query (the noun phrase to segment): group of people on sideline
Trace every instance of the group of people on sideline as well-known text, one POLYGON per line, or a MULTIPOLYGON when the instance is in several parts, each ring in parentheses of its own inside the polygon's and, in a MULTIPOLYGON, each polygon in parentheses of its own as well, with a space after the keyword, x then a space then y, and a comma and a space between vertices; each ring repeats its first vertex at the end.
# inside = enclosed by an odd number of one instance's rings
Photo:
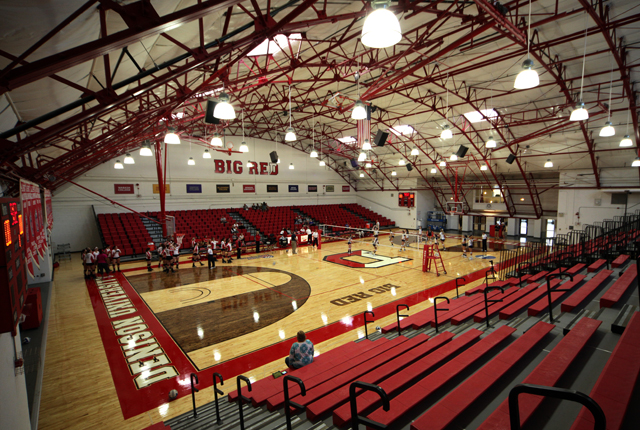
POLYGON ((108 245, 104 248, 100 249, 96 246, 93 251, 89 248, 84 249, 81 255, 83 266, 85 279, 95 279, 99 275, 109 274, 112 271, 120 271, 120 257, 122 252, 117 245, 111 246, 108 245))

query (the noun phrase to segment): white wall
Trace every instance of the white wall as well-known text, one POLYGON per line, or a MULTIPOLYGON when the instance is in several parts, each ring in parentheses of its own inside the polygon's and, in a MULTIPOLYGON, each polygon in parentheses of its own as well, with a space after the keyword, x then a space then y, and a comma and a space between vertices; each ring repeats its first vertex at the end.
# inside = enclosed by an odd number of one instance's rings
MULTIPOLYGON (((291 205, 350 203, 356 203, 356 191, 352 188, 343 193, 344 180, 332 170, 326 167, 320 167, 318 161, 299 151, 279 145, 277 149, 281 161, 277 175, 249 174, 248 161, 268 162, 270 151, 276 150, 275 143, 257 139, 247 139, 251 152, 243 154, 231 154, 212 151, 212 159, 202 159, 203 147, 185 142, 180 145, 168 145, 167 183, 171 185, 171 193, 166 196, 166 210, 241 207, 244 203, 265 202, 272 206, 291 205), (226 173, 227 161, 240 161, 241 173, 226 173), (202 194, 187 194, 186 184, 202 184, 202 194), (231 193, 218 195, 215 184, 229 184, 231 193), (225 173, 215 173, 215 159, 224 161, 225 173), (266 193, 266 184, 278 185, 278 193, 266 193), (255 193, 243 193, 244 184, 255 186, 255 193), (288 185, 298 185, 299 193, 289 193, 288 185), (307 185, 317 185, 318 193, 309 193, 307 185), (325 185, 334 185, 334 193, 322 191, 325 185), (188 166, 187 161, 190 156, 194 158, 196 166, 188 166), (287 168, 293 161, 295 170, 287 168)), ((135 165, 127 165, 121 170, 114 170, 115 159, 95 168, 75 181, 79 184, 137 211, 159 211, 159 194, 153 194, 153 184, 157 183, 155 157, 141 157, 137 152, 132 154, 135 160, 135 165), (138 184, 135 194, 115 195, 114 184, 138 184)), ((55 191, 53 197, 54 227, 52 238, 55 244, 70 243, 72 252, 88 246, 92 247, 100 243, 98 230, 92 207, 99 213, 128 212, 104 199, 74 185, 67 185, 55 191)))
POLYGON ((14 359, 15 357, 14 346, 19 354, 21 351, 21 337, 19 333, 15 338, 9 333, 2 333, 0 336, 0 429, 23 430, 31 430, 25 378, 24 374, 15 375, 14 359))
POLYGON ((398 192, 392 191, 358 191, 356 198, 356 203, 371 210, 380 214, 385 217, 395 221, 397 227, 416 229, 417 223, 417 208, 407 208, 398 206, 398 192))

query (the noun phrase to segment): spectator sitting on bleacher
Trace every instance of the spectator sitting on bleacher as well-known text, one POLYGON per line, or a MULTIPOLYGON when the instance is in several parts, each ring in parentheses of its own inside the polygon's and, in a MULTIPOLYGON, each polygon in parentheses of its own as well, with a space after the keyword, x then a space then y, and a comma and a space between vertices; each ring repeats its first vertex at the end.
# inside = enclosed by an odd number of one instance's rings
POLYGON ((285 358, 285 363, 289 368, 298 369, 313 362, 314 354, 314 347, 312 342, 306 338, 304 331, 300 330, 297 334, 297 341, 292 344, 290 351, 289 356, 285 358))
POLYGON ((225 216, 223 216, 220 218, 220 222, 223 224, 226 224, 227 222, 227 220, 225 216))
POLYGON ((250 210, 249 209, 249 207, 246 203, 243 205, 243 209, 246 211, 250 210))

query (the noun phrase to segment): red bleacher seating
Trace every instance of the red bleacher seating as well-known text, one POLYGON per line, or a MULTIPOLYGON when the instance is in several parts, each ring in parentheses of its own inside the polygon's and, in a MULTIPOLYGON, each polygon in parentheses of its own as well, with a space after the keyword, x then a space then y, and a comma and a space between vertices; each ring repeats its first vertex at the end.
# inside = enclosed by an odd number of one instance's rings
MULTIPOLYGON (((604 412, 606 417, 608 430, 618 430, 622 428, 626 412, 629 408, 632 395, 637 387, 640 374, 640 349, 638 345, 638 339, 640 339, 640 312, 635 312, 624 331, 591 392, 590 397, 597 402, 604 412)), ((583 407, 570 430, 582 430, 593 429, 593 421, 591 413, 583 407)))
MULTIPOLYGON (((511 305, 532 292, 537 288, 538 288, 537 284, 531 284, 523 288, 516 290, 514 293, 503 299, 503 301, 501 302, 494 303, 493 306, 489 306, 489 318, 490 318, 496 315, 503 309, 511 305)), ((481 322, 485 321, 486 317, 486 312, 484 309, 474 315, 474 322, 481 322)))
POLYGON ((525 284, 527 283, 525 281, 531 277, 533 275, 527 274, 526 274, 521 277, 515 277, 507 279, 507 283, 510 285, 515 286, 520 284, 520 281, 522 281, 524 285, 525 284))
MULTIPOLYGON (((480 312, 485 310, 484 294, 483 294, 481 302, 474 306, 469 308, 464 311, 459 313, 451 318, 451 325, 458 325, 480 312)), ((488 293, 487 296, 490 300, 505 300, 516 292, 521 290, 514 288, 508 288, 503 293, 496 290, 495 294, 488 293)), ((502 302, 491 302, 487 304, 488 309, 492 309, 502 302)))
POLYGON ((381 227, 386 227, 395 226, 395 222, 372 211, 364 207, 357 204, 346 204, 340 206, 358 214, 362 216, 375 223, 377 221, 379 222, 381 227))
MULTIPOLYGON (((465 295, 469 296, 478 293, 482 293, 486 287, 486 283, 482 283, 482 284, 478 286, 466 291, 465 295)), ((490 287, 502 287, 507 285, 509 283, 506 281, 496 281, 494 282, 489 284, 490 287)))
MULTIPOLYGON (((537 288, 529 294, 528 294, 521 299, 502 309, 499 313, 499 319, 510 319, 515 315, 522 311, 528 306, 543 297, 546 292, 546 286, 541 286, 538 284, 531 284, 537 286, 537 288)), ((551 288, 553 288, 560 284, 560 279, 551 279, 551 288)))
POLYGON ((126 213, 122 214, 98 214, 98 223, 102 232, 105 243, 111 246, 117 246, 123 251, 122 256, 137 254, 143 254, 146 250, 148 243, 151 242, 151 238, 146 228, 142 222, 139 216, 131 213, 126 213))
POLYGON ((614 260, 613 261, 611 265, 612 268, 618 268, 622 266, 627 263, 630 259, 630 255, 628 255, 623 254, 619 256, 614 260))
POLYGON ((606 264, 606 260, 604 259, 599 259, 587 267, 587 271, 590 272, 595 272, 599 270, 606 264))
MULTIPOLYGON (((528 312, 528 316, 535 316, 547 310, 548 310, 548 299, 538 301, 529 307, 528 312)), ((585 275, 575 275, 573 280, 570 280, 566 282, 557 288, 572 290, 574 288, 585 279, 585 275)), ((555 291, 552 287, 551 294, 552 306, 558 301, 570 293, 567 291, 555 291)), ((540 288, 544 290, 544 295, 546 295, 546 285, 543 284, 540 288)))
MULTIPOLYGON (((403 369, 392 377, 386 379, 378 384, 391 398, 432 371, 478 340, 482 332, 472 329, 457 337, 424 358, 403 369)), ((366 392, 359 395, 357 403, 359 414, 365 414, 372 410, 380 405, 380 398, 376 393, 366 392)), ((350 405, 347 403, 334 410, 333 415, 333 421, 335 425, 341 427, 349 423, 351 419, 350 405)))
POLYGON ((414 380, 415 384, 407 388, 390 401, 390 411, 384 411, 381 407, 368 415, 368 419, 390 426, 402 417, 430 395, 464 371, 474 367, 474 363, 480 361, 502 342, 508 338, 516 329, 506 326, 501 326, 471 347, 446 363, 439 369, 420 380, 414 380))
POLYGON ((501 378, 511 369, 553 329, 554 325, 539 321, 537 324, 517 339, 493 359, 461 384, 452 392, 431 408, 411 425, 411 430, 431 430, 444 429, 501 378))
MULTIPOLYGON (((601 321, 583 317, 574 327, 553 349, 542 361, 525 379, 522 383, 541 385, 552 387, 556 385, 561 376, 568 370, 574 360, 581 352, 588 341, 600 325, 601 321)), ((477 430, 502 429, 510 428, 509 421, 508 400, 504 400, 500 405, 481 425, 477 430)), ((521 426, 530 418, 541 403, 545 397, 539 396, 522 395, 519 400, 521 426)))
POLYGON ((579 305, 604 282, 610 277, 613 271, 609 270, 602 270, 575 292, 561 304, 561 312, 570 312, 579 305))
POLYGON ((576 274, 584 269, 586 266, 585 264, 579 263, 581 264, 577 264, 565 272, 571 274, 576 274))
POLYGON ((600 300, 600 307, 612 307, 618 302, 637 277, 637 266, 634 264, 629 267, 603 295, 600 300))
POLYGON ((543 281, 545 276, 549 274, 549 272, 547 271, 543 271, 533 275, 527 279, 527 283, 531 284, 532 283, 538 283, 538 281, 543 281))

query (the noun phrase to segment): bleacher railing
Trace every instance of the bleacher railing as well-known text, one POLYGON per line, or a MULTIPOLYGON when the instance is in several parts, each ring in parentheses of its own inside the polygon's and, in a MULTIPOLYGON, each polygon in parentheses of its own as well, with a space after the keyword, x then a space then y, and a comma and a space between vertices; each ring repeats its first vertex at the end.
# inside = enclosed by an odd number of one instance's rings
POLYGON ((590 264, 599 259, 606 259, 608 266, 619 254, 630 253, 635 256, 634 244, 640 232, 640 210, 634 213, 603 220, 592 225, 585 225, 582 230, 573 230, 566 234, 559 234, 542 242, 529 242, 513 249, 505 249, 500 252, 498 278, 503 280, 509 277, 518 277, 525 273, 534 274, 543 271, 550 271, 560 268, 567 268, 579 263, 590 264))

